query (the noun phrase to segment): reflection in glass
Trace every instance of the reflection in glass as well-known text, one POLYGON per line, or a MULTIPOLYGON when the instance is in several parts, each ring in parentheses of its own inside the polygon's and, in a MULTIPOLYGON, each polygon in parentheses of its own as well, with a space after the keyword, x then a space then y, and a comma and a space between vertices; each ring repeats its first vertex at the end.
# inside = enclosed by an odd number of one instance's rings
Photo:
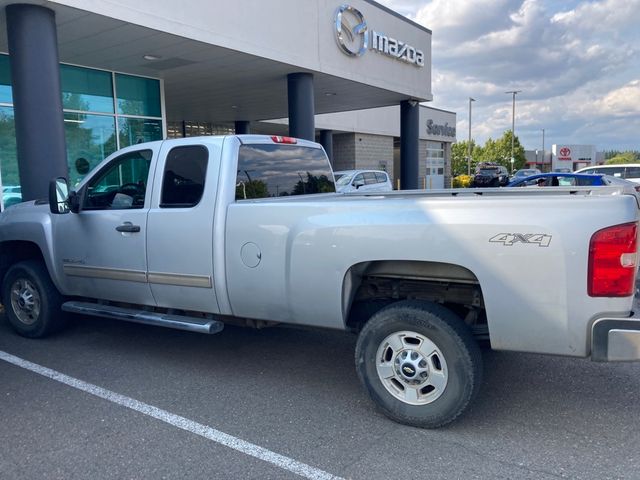
POLYGON ((63 109, 110 113, 114 112, 112 77, 111 73, 103 71, 60 64, 63 109))
POLYGON ((119 117, 118 120, 119 130, 120 148, 151 141, 161 140, 163 138, 162 131, 162 120, 143 119, 119 117))
POLYGON ((143 208, 149 172, 149 167, 152 155, 152 150, 140 150, 126 153, 109 163, 108 167, 90 181, 87 187, 87 194, 84 199, 83 209, 108 209, 143 208))
POLYGON ((120 74, 116 74, 116 86, 118 109, 118 114, 157 117, 161 117, 160 85, 158 80, 132 76, 120 74))
POLYGON ((69 113, 64 113, 65 136, 67 147, 67 160, 69 171, 69 183, 72 188, 80 182, 89 171, 95 167, 105 158, 116 150, 115 123, 114 117, 110 116, 69 113))
POLYGON ((240 146, 236 187, 236 199, 244 199, 335 192, 335 188, 327 159, 322 150, 314 148, 285 145, 256 144, 240 146))
POLYGON ((16 150, 15 131, 14 116, 12 107, 0 107, 0 174, 1 172, 3 203, 5 208, 11 205, 21 202, 21 191, 16 150))
POLYGON ((0 103, 13 103, 12 96, 11 79, 9 57, 8 55, 0 55, 0 103))

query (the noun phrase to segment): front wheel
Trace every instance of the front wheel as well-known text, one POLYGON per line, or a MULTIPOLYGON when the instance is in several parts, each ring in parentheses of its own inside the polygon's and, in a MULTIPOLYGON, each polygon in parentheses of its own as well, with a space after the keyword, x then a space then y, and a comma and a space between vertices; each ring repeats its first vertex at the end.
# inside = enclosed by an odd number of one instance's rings
POLYGON ((41 261, 33 260, 27 260, 15 264, 9 268, 3 281, 2 298, 6 316, 13 329, 22 336, 34 338, 43 337, 62 327, 64 323, 64 318, 61 311, 63 297, 52 282, 45 266, 41 261))
POLYGON ((441 306, 430 302, 412 301, 401 301, 393 304, 379 311, 367 323, 359 335, 356 348, 356 368, 361 381, 371 397, 385 415, 398 422, 418 427, 433 428, 442 426, 454 420, 465 410, 477 392, 481 383, 482 363, 479 347, 464 322, 452 312, 441 306))

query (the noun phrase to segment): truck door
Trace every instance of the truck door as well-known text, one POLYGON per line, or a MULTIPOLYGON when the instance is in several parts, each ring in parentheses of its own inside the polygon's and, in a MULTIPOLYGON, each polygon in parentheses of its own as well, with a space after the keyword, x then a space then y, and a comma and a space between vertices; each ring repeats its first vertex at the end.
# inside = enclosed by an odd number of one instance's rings
POLYGON ((193 139, 191 143, 178 145, 165 144, 160 153, 160 161, 156 170, 154 184, 158 186, 154 191, 147 227, 148 278, 152 292, 159 306, 188 310, 219 313, 213 282, 213 226, 219 170, 220 148, 212 144, 203 145, 199 139, 193 139))
POLYGON ((151 198, 151 189, 149 185, 151 162, 160 145, 156 145, 142 149, 131 149, 114 158, 93 175, 82 189, 82 209, 78 214, 54 215, 53 228, 55 257, 61 264, 69 294, 146 305, 155 305, 146 277, 146 233, 147 215, 151 198))

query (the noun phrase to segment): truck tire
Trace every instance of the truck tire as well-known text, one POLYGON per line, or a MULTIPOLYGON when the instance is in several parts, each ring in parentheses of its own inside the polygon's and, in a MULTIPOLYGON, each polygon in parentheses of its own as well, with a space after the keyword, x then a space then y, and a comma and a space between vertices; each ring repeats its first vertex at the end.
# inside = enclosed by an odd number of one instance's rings
POLYGON ((469 329, 460 318, 446 308, 434 303, 422 301, 401 301, 382 309, 369 320, 358 337, 355 356, 358 376, 372 399, 385 415, 400 423, 423 428, 437 428, 454 420, 465 410, 479 389, 482 373, 482 360, 479 348, 469 329))
POLYGON ((4 278, 2 292, 2 298, 6 317, 13 329, 20 335, 31 338, 43 337, 63 327, 65 323, 61 308, 64 298, 55 287, 43 262, 36 260, 27 260, 15 264, 9 268, 4 278))

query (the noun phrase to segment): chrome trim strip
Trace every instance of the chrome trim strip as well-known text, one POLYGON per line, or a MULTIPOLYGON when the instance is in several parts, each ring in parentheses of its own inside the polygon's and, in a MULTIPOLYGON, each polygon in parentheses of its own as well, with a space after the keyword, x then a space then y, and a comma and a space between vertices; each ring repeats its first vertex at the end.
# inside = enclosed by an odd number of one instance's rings
POLYGON ((167 285, 206 288, 212 288, 212 280, 210 276, 156 272, 147 272, 135 270, 119 269, 68 264, 63 264, 63 270, 64 274, 72 276, 125 281, 129 281, 141 283, 149 283, 167 285))
POLYGON ((212 281, 210 276, 196 275, 153 272, 148 272, 148 283, 167 285, 181 286, 205 288, 212 288, 212 281))
POLYGON ((143 283, 147 283, 147 274, 143 271, 122 269, 118 269, 102 267, 97 267, 63 264, 63 270, 64 274, 72 276, 86 277, 104 279, 136 282, 143 283))

